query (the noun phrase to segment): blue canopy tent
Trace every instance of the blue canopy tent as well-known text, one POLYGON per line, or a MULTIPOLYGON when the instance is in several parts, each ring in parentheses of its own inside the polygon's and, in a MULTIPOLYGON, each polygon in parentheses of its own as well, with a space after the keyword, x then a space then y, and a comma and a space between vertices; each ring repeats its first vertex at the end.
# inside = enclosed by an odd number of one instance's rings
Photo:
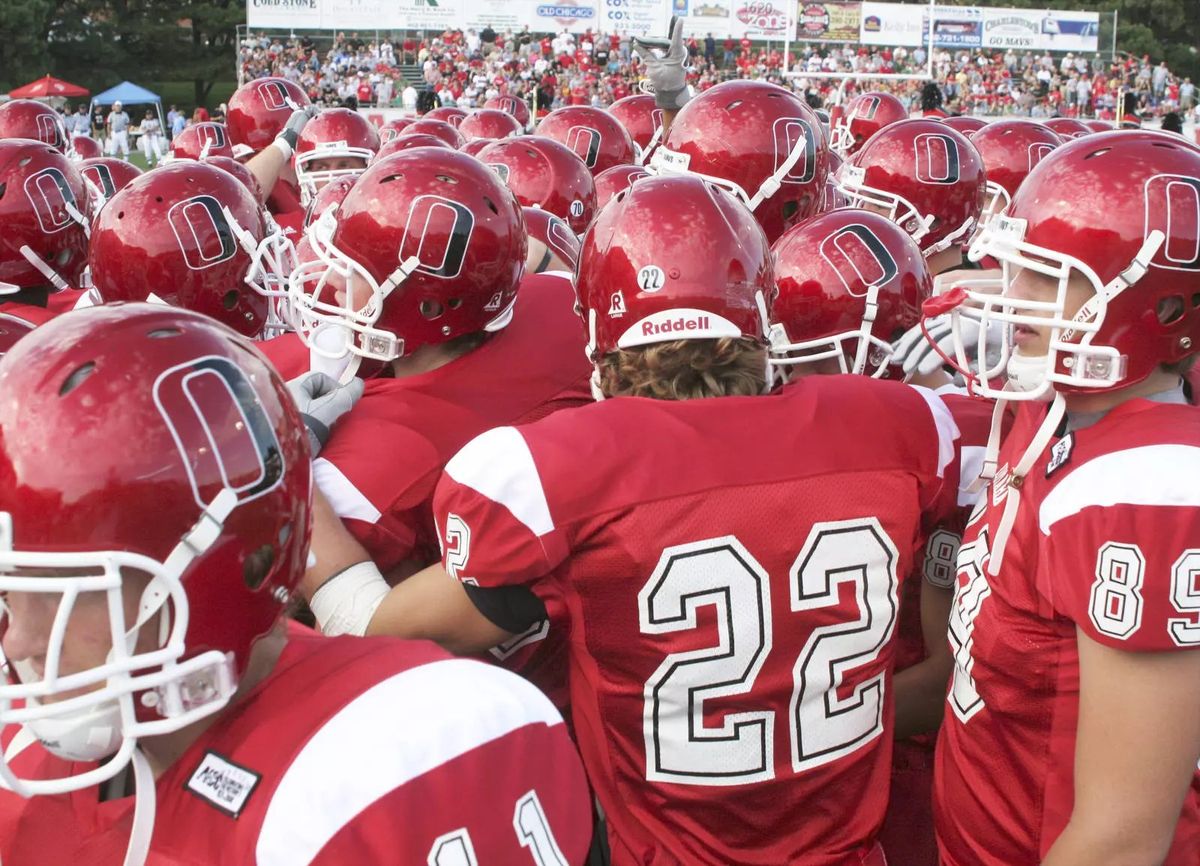
POLYGON ((116 102, 122 103, 122 107, 137 105, 154 105, 157 111, 159 122, 165 134, 167 130, 162 108, 161 98, 156 94, 129 81, 125 81, 93 97, 89 109, 90 114, 96 105, 109 106, 116 102))

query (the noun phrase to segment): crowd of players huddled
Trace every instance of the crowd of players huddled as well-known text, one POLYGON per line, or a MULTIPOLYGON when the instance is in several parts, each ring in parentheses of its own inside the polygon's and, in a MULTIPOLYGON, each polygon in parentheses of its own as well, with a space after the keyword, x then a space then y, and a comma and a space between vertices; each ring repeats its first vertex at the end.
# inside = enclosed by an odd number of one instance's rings
POLYGON ((648 92, 536 111, 518 84, 485 82, 469 106, 441 106, 379 127, 289 77, 253 77, 232 96, 224 119, 187 126, 156 169, 81 152, 51 108, 20 100, 0 106, 0 856, 5 865, 426 864, 925 866, 1195 866, 1200 856, 1200 419, 1190 381, 1200 340, 1200 147, 1176 133, 1067 118, 963 117, 862 88, 844 103, 810 106, 811 95, 746 75, 694 89, 680 27, 666 41, 633 45, 648 92))

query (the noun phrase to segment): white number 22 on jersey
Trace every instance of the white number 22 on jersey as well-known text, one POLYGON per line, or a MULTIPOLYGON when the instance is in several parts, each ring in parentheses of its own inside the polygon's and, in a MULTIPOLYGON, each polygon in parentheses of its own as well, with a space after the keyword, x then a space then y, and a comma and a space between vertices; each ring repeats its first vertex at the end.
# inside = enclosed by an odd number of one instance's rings
MULTIPOLYGON (((734 536, 728 536, 667 548, 639 595, 640 630, 645 634, 662 634, 696 629, 698 609, 706 605, 716 607, 718 646, 668 654, 644 687, 644 731, 648 780, 683 784, 713 786, 745 784, 775 777, 773 738, 777 712, 767 709, 727 714, 718 726, 705 723, 705 700, 749 693, 773 646, 771 585, 766 571, 734 536)), ((894 632, 897 608, 897 550, 876 519, 870 518, 815 524, 789 572, 789 610, 799 613, 837 605, 842 592, 857 599, 857 614, 846 621, 814 628, 795 663, 788 719, 792 769, 797 772, 825 764, 864 746, 883 733, 884 673, 856 682, 855 670, 876 659, 894 632)))

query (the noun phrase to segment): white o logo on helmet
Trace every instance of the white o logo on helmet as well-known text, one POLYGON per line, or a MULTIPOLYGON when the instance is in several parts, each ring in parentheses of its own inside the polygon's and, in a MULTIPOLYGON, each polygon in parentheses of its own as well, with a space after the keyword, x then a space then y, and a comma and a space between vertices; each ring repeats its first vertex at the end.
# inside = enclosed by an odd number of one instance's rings
POLYGON ((637 283, 641 290, 645 292, 656 292, 662 289, 665 283, 665 275, 662 269, 654 265, 648 265, 640 269, 637 276, 637 283))

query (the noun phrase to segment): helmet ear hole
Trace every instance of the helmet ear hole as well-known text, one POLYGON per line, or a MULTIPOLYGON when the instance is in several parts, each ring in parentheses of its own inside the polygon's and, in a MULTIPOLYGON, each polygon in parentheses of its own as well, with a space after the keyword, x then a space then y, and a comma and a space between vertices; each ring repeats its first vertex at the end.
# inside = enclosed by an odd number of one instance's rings
POLYGON ((59 392, 59 397, 64 397, 81 384, 95 371, 96 367, 95 362, 88 362, 76 368, 76 369, 69 374, 60 387, 59 392))
POLYGON ((420 312, 423 317, 429 320, 435 320, 443 315, 444 311, 443 305, 438 301, 431 299, 426 299, 420 302, 420 312))
POLYGON ((243 581, 250 590, 257 590, 265 581, 271 570, 275 556, 273 548, 269 545, 263 545, 247 556, 243 564, 243 581))
POLYGON ((1182 318, 1186 310, 1186 305, 1182 295, 1172 295, 1159 300, 1156 311, 1157 318, 1161 325, 1168 326, 1175 324, 1182 318))
POLYGON ((239 292, 236 290, 230 290, 223 295, 221 301, 222 305, 225 310, 232 310, 237 306, 239 298, 239 292))

